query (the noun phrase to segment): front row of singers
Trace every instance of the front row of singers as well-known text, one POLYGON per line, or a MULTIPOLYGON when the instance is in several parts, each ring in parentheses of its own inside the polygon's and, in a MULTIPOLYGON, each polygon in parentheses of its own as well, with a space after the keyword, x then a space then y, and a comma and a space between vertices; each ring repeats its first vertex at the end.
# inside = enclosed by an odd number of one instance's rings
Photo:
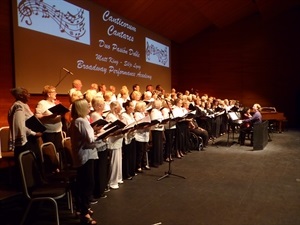
MULTIPOLYGON (((105 101, 100 97, 96 97, 92 99, 91 106, 86 99, 78 99, 72 103, 71 112, 71 119, 68 126, 68 133, 71 139, 73 155, 73 165, 77 171, 74 194, 76 211, 77 216, 80 217, 82 223, 89 224, 96 224, 92 217, 93 212, 91 209, 91 198, 99 198, 103 196, 106 188, 117 189, 124 179, 130 180, 137 174, 150 169, 150 166, 155 167, 160 166, 164 161, 171 161, 174 156, 180 158, 189 151, 187 142, 188 138, 188 133, 192 119, 184 119, 185 113, 182 107, 182 100, 178 99, 174 107, 169 101, 155 100, 152 104, 152 109, 147 111, 147 106, 145 102, 141 101, 126 101, 122 107, 118 101, 114 101, 110 103, 110 110, 104 118, 105 101), (105 126, 90 125, 101 118, 110 124, 116 121, 121 121, 126 125, 135 124, 147 117, 150 117, 150 121, 160 121, 157 123, 150 123, 143 126, 134 126, 126 132, 114 133, 102 139, 97 137, 105 132, 105 126), (89 110, 92 105, 93 111, 89 110)), ((15 99, 8 116, 12 139, 17 163, 19 153, 29 148, 37 154, 41 153, 34 146, 30 146, 29 137, 34 136, 40 137, 41 133, 32 131, 26 127, 25 121, 33 115, 27 103, 29 99, 29 95, 27 90, 22 88, 16 88, 11 91, 15 99), (21 135, 23 139, 17 139, 21 135)), ((60 118, 62 115, 46 115, 45 113, 53 105, 46 105, 47 102, 41 102, 38 113, 45 115, 50 118, 60 118)), ((45 91, 46 101, 51 100, 56 94, 54 87, 48 87, 45 91)), ((33 144, 37 146, 37 142, 33 144)))
MULTIPOLYGON (((152 104, 152 108, 149 114, 151 121, 161 121, 150 126, 133 127, 124 133, 118 131, 112 135, 108 135, 104 140, 96 138, 98 134, 105 132, 102 126, 91 126, 92 122, 102 119, 105 103, 102 98, 95 97, 92 101, 92 106, 94 111, 90 113, 88 102, 84 99, 77 100, 73 103, 71 112, 72 118, 70 129, 70 134, 72 142, 72 147, 77 159, 76 165, 78 166, 76 191, 77 209, 80 213, 82 222, 88 223, 92 224, 96 222, 91 218, 90 200, 91 196, 98 197, 102 195, 107 184, 112 189, 118 189, 119 185, 123 183, 123 179, 131 180, 136 174, 136 172, 141 172, 145 169, 150 169, 148 161, 149 159, 152 167, 157 167, 162 164, 164 159, 171 162, 173 154, 173 149, 175 149, 175 156, 181 158, 189 151, 188 136, 190 130, 196 134, 204 137, 204 144, 207 144, 208 139, 208 135, 207 131, 198 126, 194 119, 185 117, 188 113, 187 109, 182 106, 182 99, 176 99, 174 107, 167 101, 155 100, 152 104), (152 145, 149 158, 148 155, 150 136, 152 145), (100 163, 109 155, 109 162, 100 163), (109 170, 105 175, 102 170, 108 166, 109 170), (101 155, 106 149, 108 153, 101 155), (165 147, 163 144, 165 139, 165 147), (98 192, 98 196, 94 195, 98 192)), ((118 101, 110 102, 110 110, 104 119, 111 123, 118 120, 122 121, 125 125, 136 124, 147 116, 146 103, 142 101, 134 102, 130 101, 124 102, 123 108, 118 101)), ((243 121, 253 123, 261 122, 260 106, 256 103, 253 107, 254 115, 250 118, 243 121)), ((243 135, 240 136, 241 140, 243 142, 243 135)))

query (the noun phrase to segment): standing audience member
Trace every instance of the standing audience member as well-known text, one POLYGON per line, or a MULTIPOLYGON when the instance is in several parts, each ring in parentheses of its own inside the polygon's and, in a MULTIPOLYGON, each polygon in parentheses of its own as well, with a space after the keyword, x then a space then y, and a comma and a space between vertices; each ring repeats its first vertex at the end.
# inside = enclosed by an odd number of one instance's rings
POLYGON ((98 158, 97 153, 97 144, 95 141, 94 131, 89 122, 87 118, 90 111, 88 102, 84 99, 80 99, 73 102, 71 112, 72 120, 70 130, 71 141, 72 145, 72 149, 74 153, 74 165, 77 169, 76 185, 75 198, 75 202, 77 209, 80 213, 80 219, 83 224, 94 224, 98 223, 90 216, 94 213, 90 208, 90 198, 93 193, 95 181, 94 172, 94 161, 98 158))

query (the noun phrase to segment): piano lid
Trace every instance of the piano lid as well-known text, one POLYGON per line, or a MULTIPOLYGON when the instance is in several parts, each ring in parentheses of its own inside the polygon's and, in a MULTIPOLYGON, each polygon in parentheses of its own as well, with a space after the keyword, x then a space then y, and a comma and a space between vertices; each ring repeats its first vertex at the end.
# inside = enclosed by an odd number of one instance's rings
POLYGON ((265 112, 274 113, 278 112, 277 111, 275 107, 261 107, 261 108, 260 112, 264 113, 265 112))

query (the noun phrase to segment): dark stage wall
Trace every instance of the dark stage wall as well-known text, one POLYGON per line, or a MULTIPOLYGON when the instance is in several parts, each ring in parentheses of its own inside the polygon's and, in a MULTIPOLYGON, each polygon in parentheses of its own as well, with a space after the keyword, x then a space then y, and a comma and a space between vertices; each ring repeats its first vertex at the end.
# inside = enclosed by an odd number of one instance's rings
MULTIPOLYGON (((278 111, 284 112, 289 122, 289 126, 300 126, 298 115, 300 115, 300 89, 299 85, 300 65, 300 8, 295 8, 273 18, 263 19, 258 15, 254 15, 238 23, 222 29, 211 28, 185 43, 180 45, 172 43, 171 59, 172 71, 171 83, 179 92, 192 88, 197 89, 201 94, 205 93, 220 98, 238 99, 244 105, 249 106, 257 102, 264 106, 275 106, 278 111)), ((3 0, 0 4, 1 56, 0 65, 1 69, 0 84, 0 126, 7 125, 7 111, 13 100, 9 93, 9 89, 13 87, 14 82, 13 55, 13 45, 11 13, 11 0, 3 0)), ((30 103, 31 108, 34 109, 35 105, 42 96, 32 96, 30 103)), ((58 96, 63 103, 67 104, 67 96, 58 96)), ((133 84, 125 84, 129 87, 133 84)))

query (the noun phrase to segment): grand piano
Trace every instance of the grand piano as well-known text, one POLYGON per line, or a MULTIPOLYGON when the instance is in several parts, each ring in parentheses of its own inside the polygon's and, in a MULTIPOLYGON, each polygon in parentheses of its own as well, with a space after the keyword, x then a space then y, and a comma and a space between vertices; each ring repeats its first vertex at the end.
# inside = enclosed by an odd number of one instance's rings
POLYGON ((281 133, 282 131, 282 124, 286 119, 286 118, 282 112, 277 112, 275 108, 276 107, 262 107, 261 112, 262 116, 262 120, 264 121, 266 120, 271 121, 269 120, 274 120, 278 122, 278 132, 281 133))

